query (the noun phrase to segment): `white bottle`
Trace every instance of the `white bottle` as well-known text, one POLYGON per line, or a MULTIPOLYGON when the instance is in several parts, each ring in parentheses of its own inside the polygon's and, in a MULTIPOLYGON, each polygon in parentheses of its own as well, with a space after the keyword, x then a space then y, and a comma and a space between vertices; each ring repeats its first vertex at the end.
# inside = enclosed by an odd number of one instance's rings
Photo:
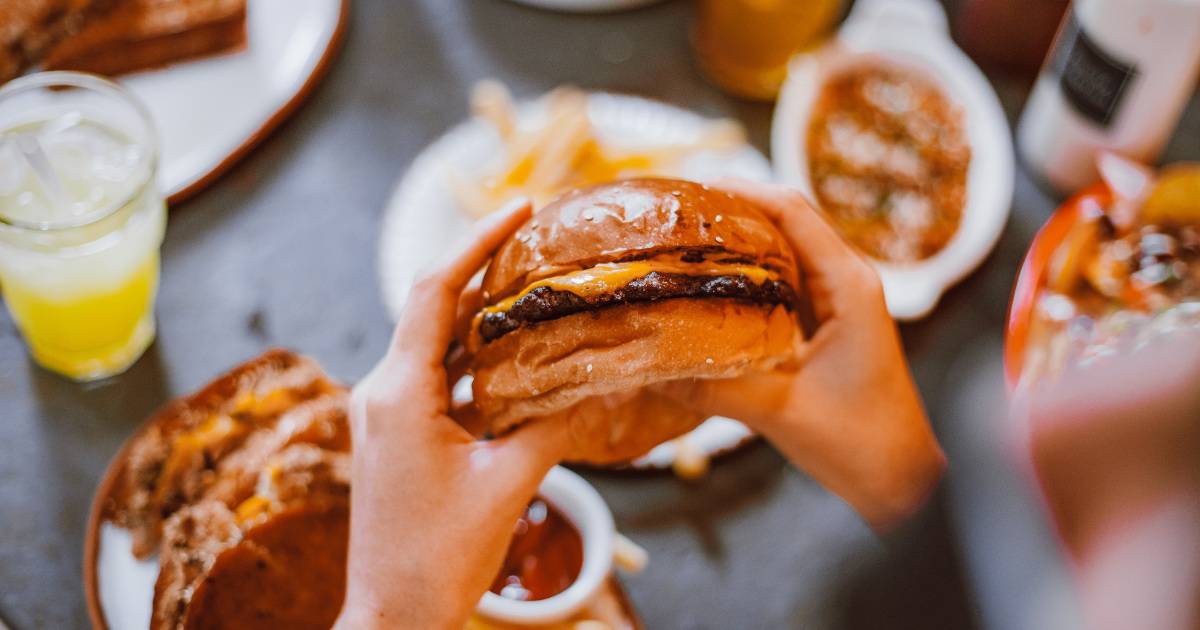
POLYGON ((1193 89, 1200 66, 1200 0, 1075 0, 1067 13, 1020 120, 1017 135, 1019 151, 1030 170, 1066 195, 1098 180, 1094 159, 1100 151, 1109 150, 1146 164, 1154 164, 1168 140, 1193 89))

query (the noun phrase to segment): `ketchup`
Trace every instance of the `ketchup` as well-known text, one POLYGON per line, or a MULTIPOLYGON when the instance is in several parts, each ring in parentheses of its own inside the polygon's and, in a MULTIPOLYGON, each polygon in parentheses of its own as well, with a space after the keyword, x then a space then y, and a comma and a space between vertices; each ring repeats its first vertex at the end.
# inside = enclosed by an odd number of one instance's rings
POLYGON ((575 581, 581 571, 583 556, 582 537, 574 526, 555 508, 543 499, 535 498, 516 524, 513 538, 499 574, 489 590, 506 598, 527 601, 547 599, 564 591, 575 581))

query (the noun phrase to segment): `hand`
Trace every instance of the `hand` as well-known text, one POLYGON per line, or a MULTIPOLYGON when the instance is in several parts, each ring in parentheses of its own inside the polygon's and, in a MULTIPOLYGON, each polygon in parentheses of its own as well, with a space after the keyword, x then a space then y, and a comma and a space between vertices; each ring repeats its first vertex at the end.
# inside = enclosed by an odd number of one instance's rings
POLYGON ((1200 334, 1177 334, 1115 360, 1069 370, 1058 382, 1040 385, 1018 402, 1017 421, 1026 420, 1026 453, 1065 549, 1073 560, 1081 601, 1090 627, 1101 629, 1146 628, 1200 628, 1200 465, 1200 387, 1200 334), (1021 405, 1028 405, 1028 415, 1022 418, 1021 405))
POLYGON ((461 629, 498 572, 516 523, 547 471, 562 458, 567 442, 564 429, 556 423, 531 422, 499 440, 477 441, 449 415, 448 375, 442 363, 452 338, 457 306, 464 286, 494 251, 531 213, 527 201, 492 216, 450 261, 415 284, 386 356, 353 391, 350 414, 353 442, 351 517, 346 598, 337 628, 382 628, 461 629))
POLYGON ((678 400, 706 413, 737 418, 761 433, 795 465, 851 504, 874 528, 884 529, 898 522, 923 502, 944 469, 944 457, 932 432, 908 369, 895 325, 887 311, 879 278, 870 265, 848 246, 799 193, 788 188, 725 179, 720 187, 755 204, 775 222, 793 247, 804 275, 817 323, 815 334, 806 342, 798 371, 748 375, 737 379, 713 381, 699 380, 672 384, 668 390, 678 400))

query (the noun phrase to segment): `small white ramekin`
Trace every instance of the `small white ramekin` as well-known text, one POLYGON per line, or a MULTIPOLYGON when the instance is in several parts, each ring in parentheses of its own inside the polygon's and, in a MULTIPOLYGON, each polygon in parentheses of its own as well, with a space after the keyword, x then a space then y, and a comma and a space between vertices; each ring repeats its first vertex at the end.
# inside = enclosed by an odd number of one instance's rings
POLYGON ((609 577, 612 567, 616 532, 612 513, 599 493, 580 476, 560 466, 555 466, 543 480, 538 494, 560 512, 581 534, 583 546, 583 561, 579 576, 565 591, 546 599, 534 601, 521 601, 505 598, 490 592, 485 593, 477 607, 476 612, 489 619, 516 624, 548 624, 565 620, 589 603, 609 577))
POLYGON ((798 187, 814 199, 806 152, 807 126, 825 79, 849 68, 866 65, 890 65, 915 69, 932 78, 963 111, 966 136, 972 152, 967 178, 967 200, 959 230, 943 249, 928 259, 902 265, 871 260, 880 276, 890 314, 898 320, 917 320, 931 313, 943 292, 981 264, 996 243, 1008 219, 1014 186, 1014 156, 1006 118, 996 95, 982 73, 950 39, 945 13, 935 0, 859 0, 837 35, 826 45, 793 58, 775 110, 771 137, 772 159, 778 180, 798 187))

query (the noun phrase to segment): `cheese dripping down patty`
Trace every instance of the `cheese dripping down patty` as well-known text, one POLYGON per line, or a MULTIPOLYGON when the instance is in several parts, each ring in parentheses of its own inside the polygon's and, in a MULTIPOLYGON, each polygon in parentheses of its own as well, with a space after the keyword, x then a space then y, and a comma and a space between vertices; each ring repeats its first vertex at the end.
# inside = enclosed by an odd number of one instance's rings
POLYGON ((589 298, 610 293, 622 288, 635 280, 645 277, 654 272, 692 276, 742 276, 759 286, 768 281, 776 281, 780 278, 776 272, 759 266, 741 263, 687 262, 677 258, 658 260, 645 260, 620 263, 600 263, 593 267, 536 281, 528 285, 520 292, 482 309, 475 319, 477 324, 485 315, 507 312, 521 299, 540 288, 572 293, 582 298, 589 298))
POLYGON ((543 288, 556 292, 569 293, 585 300, 617 292, 632 283, 653 274, 665 274, 696 277, 742 277, 759 287, 768 282, 779 282, 779 273, 756 265, 741 263, 697 262, 688 262, 679 256, 666 256, 623 263, 601 263, 586 269, 577 270, 531 282, 519 292, 482 309, 473 319, 473 327, 476 331, 485 317, 508 313, 515 305, 528 295, 543 288))

